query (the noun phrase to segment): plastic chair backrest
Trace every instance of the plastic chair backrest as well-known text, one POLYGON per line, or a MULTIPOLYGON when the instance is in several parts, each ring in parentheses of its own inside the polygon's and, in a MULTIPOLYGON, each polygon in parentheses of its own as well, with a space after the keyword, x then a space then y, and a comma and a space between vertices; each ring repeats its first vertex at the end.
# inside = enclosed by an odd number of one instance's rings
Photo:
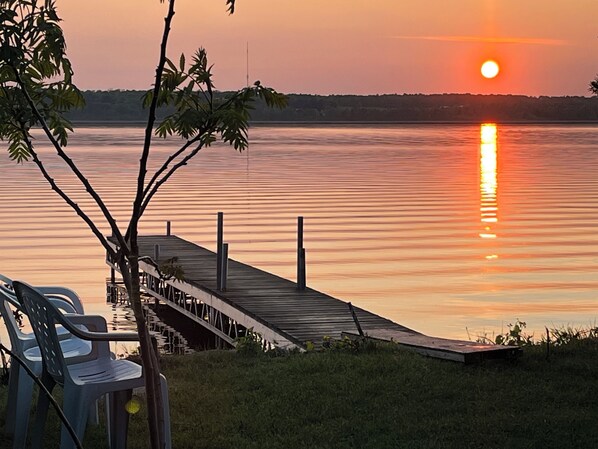
POLYGON ((32 340, 26 334, 22 332, 16 320, 11 306, 23 313, 25 313, 24 309, 18 301, 13 290, 8 287, 13 285, 11 284, 7 284, 0 274, 0 302, 0 315, 3 317, 10 340, 12 351, 18 354, 22 354, 25 349, 23 346, 25 341, 32 340))
POLYGON ((64 359, 56 329, 56 325, 60 320, 59 314, 61 313, 50 301, 29 285, 19 282, 14 282, 13 285, 18 300, 26 310, 40 349, 45 369, 53 378, 58 384, 64 384, 64 376, 66 364, 64 359))

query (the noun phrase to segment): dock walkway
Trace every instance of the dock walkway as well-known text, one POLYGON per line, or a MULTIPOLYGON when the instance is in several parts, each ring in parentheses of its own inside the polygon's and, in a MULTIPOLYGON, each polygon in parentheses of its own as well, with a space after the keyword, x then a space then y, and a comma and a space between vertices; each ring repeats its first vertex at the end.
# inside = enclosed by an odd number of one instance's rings
MULTIPOLYGON (((228 263, 226 291, 218 290, 216 277, 217 253, 173 235, 139 236, 140 255, 154 258, 159 246, 159 263, 176 256, 184 272, 184 281, 161 279, 152 264, 141 262, 140 266, 144 273, 142 280, 144 290, 159 300, 202 325, 228 344, 234 346, 236 338, 245 335, 249 329, 259 333, 267 346, 305 349, 309 341, 318 347, 326 336, 337 340, 344 335, 357 335, 356 324, 346 302, 307 287, 300 291, 296 283, 246 264, 230 259, 228 263)), ((401 339, 408 340, 416 346, 435 346, 430 340, 436 340, 359 307, 353 307, 364 333, 374 338, 391 340, 401 343, 401 339)), ((496 357, 501 347, 460 341, 461 345, 444 348, 441 352, 476 352, 480 358, 485 351, 496 357)), ((435 351, 428 351, 427 355, 436 356, 435 351)))

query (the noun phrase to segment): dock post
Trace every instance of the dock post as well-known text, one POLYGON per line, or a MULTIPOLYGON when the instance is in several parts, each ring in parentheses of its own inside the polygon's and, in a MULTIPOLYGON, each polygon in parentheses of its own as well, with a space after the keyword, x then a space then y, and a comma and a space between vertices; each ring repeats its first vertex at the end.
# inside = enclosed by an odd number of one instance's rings
POLYGON ((227 284, 228 266, 228 243, 222 243, 221 270, 221 277, 219 287, 219 291, 226 291, 227 284))
POLYGON ((171 221, 167 221, 166 224, 166 234, 167 236, 171 236, 171 221))
POLYGON ((304 290, 306 286, 306 281, 305 250, 303 246, 303 226, 304 220, 302 216, 298 216, 297 241, 297 286, 298 290, 304 290))
POLYGON ((351 302, 349 302, 347 303, 358 331, 359 335, 362 337, 364 337, 364 333, 362 329, 351 302))
POLYGON ((304 248, 300 248, 302 249, 299 252, 299 270, 300 275, 298 285, 298 289, 301 290, 305 290, 306 286, 306 253, 304 248))
POLYGON ((298 231, 297 245, 299 251, 303 246, 303 227, 304 219, 301 215, 298 218, 298 231))
POLYGON ((223 212, 218 212, 217 219, 217 250, 216 248, 217 255, 216 284, 218 288, 220 288, 222 276, 222 257, 223 235, 223 212))
POLYGON ((154 247, 154 261, 157 265, 159 262, 158 262, 160 255, 160 246, 159 244, 155 244, 154 247))

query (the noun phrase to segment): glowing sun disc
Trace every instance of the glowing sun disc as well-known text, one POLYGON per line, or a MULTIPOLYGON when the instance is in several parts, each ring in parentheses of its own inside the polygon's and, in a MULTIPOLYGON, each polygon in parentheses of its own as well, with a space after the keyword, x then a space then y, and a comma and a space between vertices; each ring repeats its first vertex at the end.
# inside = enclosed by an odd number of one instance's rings
POLYGON ((498 74, 500 69, 498 63, 492 60, 488 60, 483 63, 481 67, 481 73, 485 78, 490 79, 496 77, 498 74))

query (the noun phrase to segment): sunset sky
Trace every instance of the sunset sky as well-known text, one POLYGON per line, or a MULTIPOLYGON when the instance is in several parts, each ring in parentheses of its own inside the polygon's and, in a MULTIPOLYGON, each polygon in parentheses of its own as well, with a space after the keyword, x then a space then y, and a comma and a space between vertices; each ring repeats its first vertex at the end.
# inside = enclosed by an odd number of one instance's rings
MULTIPOLYGON (((169 49, 170 58, 177 60, 182 51, 190 56, 199 45, 205 47, 214 66, 216 87, 222 90, 235 89, 246 84, 246 46, 249 42, 249 77, 287 93, 341 94, 428 93, 504 93, 534 95, 588 95, 587 84, 598 72, 598 0, 261 0, 238 0, 236 14, 227 15, 224 0, 178 0, 169 49), (490 81, 480 75, 480 66, 486 59, 494 59, 501 65, 501 73, 490 81)), ((68 43, 69 55, 74 65, 77 85, 83 89, 146 89, 151 85, 166 7, 157 0, 56 0, 68 43)))

